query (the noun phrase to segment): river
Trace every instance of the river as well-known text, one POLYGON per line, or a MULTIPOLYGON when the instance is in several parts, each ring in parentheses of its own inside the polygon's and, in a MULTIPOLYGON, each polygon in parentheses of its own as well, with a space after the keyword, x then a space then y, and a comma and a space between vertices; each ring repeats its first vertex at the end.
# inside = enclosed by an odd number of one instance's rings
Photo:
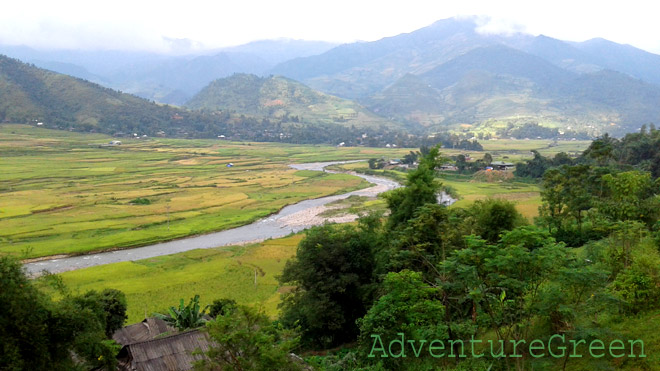
MULTIPOLYGON (((385 178, 355 173, 350 173, 364 179, 373 184, 372 187, 343 194, 302 201, 285 207, 277 213, 247 225, 222 231, 139 247, 93 254, 45 260, 24 264, 29 274, 35 275, 45 270, 53 273, 57 273, 100 265, 128 261, 132 261, 173 254, 195 249, 216 247, 260 241, 270 238, 277 238, 285 236, 293 232, 298 232, 319 223, 319 218, 314 218, 311 224, 305 222, 306 211, 353 195, 373 197, 382 192, 399 187, 399 183, 385 178)), ((293 169, 322 171, 327 166, 335 164, 346 163, 346 161, 338 162, 322 162, 290 165, 293 169)))

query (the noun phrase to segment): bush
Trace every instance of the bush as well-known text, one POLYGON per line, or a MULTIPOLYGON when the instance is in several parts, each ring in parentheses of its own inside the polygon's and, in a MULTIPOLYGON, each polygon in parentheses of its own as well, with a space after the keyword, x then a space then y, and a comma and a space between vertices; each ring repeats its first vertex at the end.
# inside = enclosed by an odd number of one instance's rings
POLYGON ((135 205, 150 205, 151 203, 152 202, 148 199, 146 198, 137 198, 132 200, 128 203, 135 205))

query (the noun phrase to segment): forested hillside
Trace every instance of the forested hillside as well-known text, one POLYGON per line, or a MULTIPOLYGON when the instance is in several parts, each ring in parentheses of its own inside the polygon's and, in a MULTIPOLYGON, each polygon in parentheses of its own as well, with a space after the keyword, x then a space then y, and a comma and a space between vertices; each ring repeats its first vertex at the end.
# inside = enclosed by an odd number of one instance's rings
POLYGON ((286 122, 325 123, 339 124, 344 126, 375 127, 384 126, 389 128, 396 127, 397 124, 374 114, 352 101, 321 93, 293 80, 277 76, 261 78, 255 75, 236 74, 227 78, 215 80, 190 100, 185 106, 195 109, 201 109, 209 111, 227 111, 279 120, 286 122))

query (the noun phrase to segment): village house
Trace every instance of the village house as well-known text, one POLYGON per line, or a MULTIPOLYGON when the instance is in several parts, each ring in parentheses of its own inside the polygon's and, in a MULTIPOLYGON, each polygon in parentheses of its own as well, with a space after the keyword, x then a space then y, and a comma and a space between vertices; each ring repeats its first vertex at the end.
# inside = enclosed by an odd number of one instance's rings
POLYGON ((491 162, 490 167, 494 170, 511 170, 515 168, 515 166, 513 163, 509 163, 501 161, 495 161, 491 162))

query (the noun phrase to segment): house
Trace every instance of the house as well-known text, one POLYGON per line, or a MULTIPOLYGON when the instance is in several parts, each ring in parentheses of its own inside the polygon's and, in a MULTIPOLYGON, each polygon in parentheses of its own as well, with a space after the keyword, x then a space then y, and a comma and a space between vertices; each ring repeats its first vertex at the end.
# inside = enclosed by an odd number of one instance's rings
POLYGON ((147 318, 142 322, 122 328, 113 334, 113 340, 122 345, 122 348, 117 356, 118 360, 118 369, 135 371, 142 370, 189 370, 193 368, 193 363, 204 358, 204 354, 193 354, 197 349, 207 353, 210 343, 207 334, 198 330, 191 330, 179 333, 175 328, 170 327, 165 321, 157 318, 147 318))
POLYGON ((457 169, 457 167, 451 164, 445 164, 441 166, 440 166, 439 170, 446 171, 456 171, 457 169))
POLYGON ((495 170, 511 170, 516 166, 512 163, 508 163, 501 161, 495 161, 491 162, 490 167, 495 170))

